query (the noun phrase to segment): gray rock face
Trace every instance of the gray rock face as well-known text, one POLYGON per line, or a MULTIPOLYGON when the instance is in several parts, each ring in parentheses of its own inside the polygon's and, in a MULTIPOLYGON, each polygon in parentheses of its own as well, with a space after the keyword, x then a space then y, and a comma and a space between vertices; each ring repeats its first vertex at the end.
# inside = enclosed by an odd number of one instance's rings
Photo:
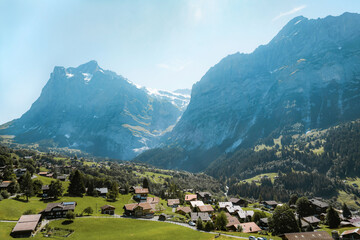
POLYGON ((265 138, 275 131, 281 134, 288 132, 303 132, 315 128, 325 128, 343 121, 360 118, 360 15, 347 13, 337 17, 330 16, 323 19, 312 20, 302 17, 294 18, 277 34, 269 44, 258 47, 252 54, 243 54, 237 53, 226 57, 208 71, 199 82, 193 86, 191 100, 189 105, 178 123, 170 135, 170 142, 175 143, 189 151, 196 149, 206 150, 220 145, 224 151, 231 151, 239 146, 251 146, 260 138, 265 138))
POLYGON ((159 94, 155 92, 151 93, 145 88, 140 88, 113 72, 100 68, 95 60, 75 68, 55 67, 48 82, 42 91, 41 95, 26 113, 19 119, 14 120, 7 129, 0 130, 0 134, 11 134, 16 136, 15 141, 22 143, 35 143, 80 149, 98 156, 104 156, 123 159, 130 159, 143 151, 157 144, 158 140, 163 133, 170 130, 180 117, 189 102, 189 96, 166 92, 159 94))

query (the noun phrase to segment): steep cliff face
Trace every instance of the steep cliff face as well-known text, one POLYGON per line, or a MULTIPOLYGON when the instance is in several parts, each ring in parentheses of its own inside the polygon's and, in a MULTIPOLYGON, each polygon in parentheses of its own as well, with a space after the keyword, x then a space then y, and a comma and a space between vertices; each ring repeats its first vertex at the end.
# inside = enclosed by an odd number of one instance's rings
POLYGON ((12 134, 16 136, 15 141, 22 143, 36 143, 61 147, 77 148, 96 155, 125 159, 129 159, 146 149, 150 148, 157 143, 159 138, 164 132, 169 131, 179 118, 187 105, 189 97, 184 95, 166 92, 151 92, 145 88, 139 88, 124 78, 110 71, 101 69, 95 60, 75 68, 55 67, 48 82, 42 91, 41 95, 32 106, 21 118, 14 121, 5 129, 1 130, 0 134, 12 134))
POLYGON ((280 133, 293 132, 303 132, 315 128, 324 128, 345 121, 360 118, 360 27, 360 15, 347 13, 338 17, 329 16, 323 19, 310 20, 303 17, 294 18, 279 32, 269 44, 258 47, 252 54, 242 54, 238 53, 226 57, 208 71, 199 82, 193 86, 190 104, 171 134, 170 142, 175 143, 190 151, 195 149, 206 150, 221 145, 224 151, 231 151, 240 145, 245 146, 250 146, 260 138, 265 138, 275 131, 280 133))

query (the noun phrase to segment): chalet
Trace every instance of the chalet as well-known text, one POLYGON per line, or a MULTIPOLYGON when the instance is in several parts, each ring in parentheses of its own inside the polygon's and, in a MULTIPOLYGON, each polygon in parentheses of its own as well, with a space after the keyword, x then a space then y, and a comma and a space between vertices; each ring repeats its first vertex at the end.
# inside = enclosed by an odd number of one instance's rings
POLYGON ((185 196, 185 202, 189 203, 191 201, 196 201, 197 199, 197 195, 195 194, 188 194, 186 195, 185 196))
POLYGON ((135 193, 135 190, 138 189, 142 189, 142 187, 140 186, 133 186, 129 188, 129 192, 131 193, 135 193))
POLYGON ((54 173, 49 173, 45 175, 47 176, 45 177, 52 178, 54 177, 54 173))
POLYGON ((260 218, 258 225, 261 229, 266 230, 267 230, 269 226, 268 223, 269 223, 268 218, 260 218))
POLYGON ((191 212, 191 211, 190 207, 177 207, 176 212, 177 213, 184 215, 185 215, 191 212))
POLYGON ((271 209, 275 209, 277 207, 278 203, 275 201, 263 201, 263 206, 266 208, 271 209))
POLYGON ((231 198, 230 197, 229 202, 232 202, 233 205, 237 205, 242 207, 246 207, 247 205, 247 201, 244 199, 235 198, 231 198))
POLYGON ((48 198, 49 186, 50 185, 42 185, 42 190, 41 188, 42 192, 42 195, 41 195, 43 199, 48 198))
POLYGON ((147 197, 147 196, 149 193, 149 192, 148 188, 136 188, 134 194, 135 192, 134 198, 135 200, 142 201, 146 201, 147 197))
POLYGON ((11 183, 11 181, 4 181, 0 183, 0 191, 3 190, 7 190, 7 189, 11 183))
POLYGON ((199 213, 200 212, 206 212, 210 214, 214 212, 214 210, 212 206, 210 205, 201 205, 203 206, 198 206, 197 208, 199 213))
POLYGON ((99 196, 106 197, 108 192, 108 188, 95 188, 95 189, 97 192, 99 196))
POLYGON ((14 169, 14 172, 17 178, 19 178, 24 175, 27 171, 27 169, 25 168, 21 169, 14 169))
POLYGON ((240 223, 241 229, 242 227, 242 232, 245 233, 256 233, 262 230, 260 228, 255 222, 248 222, 246 223, 240 223))
POLYGON ((114 215, 115 211, 115 207, 110 205, 105 205, 101 207, 101 213, 104 214, 114 215))
POLYGON ((343 232, 341 235, 342 238, 341 239, 347 240, 347 239, 351 240, 356 239, 360 239, 360 229, 358 228, 350 230, 348 230, 343 232))
POLYGON ((246 221, 246 220, 251 219, 251 218, 254 214, 254 211, 242 211, 244 210, 240 211, 237 212, 239 219, 246 221))
POLYGON ((143 217, 153 217, 153 214, 151 205, 149 203, 143 202, 145 203, 138 203, 126 204, 124 207, 124 214, 128 216, 143 217))
POLYGON ((314 216, 310 216, 308 217, 304 217, 303 220, 309 224, 314 228, 317 228, 320 223, 320 219, 319 219, 314 216))
POLYGON ((32 159, 34 157, 30 156, 25 156, 24 159, 32 159))
POLYGON ((191 208, 194 209, 195 209, 200 206, 203 206, 205 204, 201 201, 191 201, 190 204, 191 204, 191 208))
POLYGON ((239 220, 235 217, 234 217, 227 213, 226 215, 228 220, 228 222, 226 226, 227 229, 230 230, 236 231, 238 226, 240 225, 240 224, 239 220))
POLYGON ((191 213, 191 219, 194 223, 195 222, 200 218, 203 222, 211 221, 211 219, 208 213, 192 212, 191 213))
POLYGON ((65 181, 66 179, 66 175, 60 175, 59 177, 58 175, 56 179, 61 181, 65 181))
POLYGON ((76 202, 62 202, 58 203, 49 203, 46 208, 40 213, 46 218, 62 218, 66 217, 67 212, 70 211, 74 211, 76 206, 76 202))
POLYGON ((323 231, 320 231, 316 232, 309 232, 291 233, 286 233, 279 236, 284 240, 333 240, 333 239, 327 232, 323 231))
POLYGON ((167 202, 168 207, 170 207, 174 208, 178 207, 179 203, 180 205, 180 200, 178 199, 168 199, 167 202))
POLYGON ((39 224, 41 220, 41 214, 37 214, 35 215, 22 215, 13 229, 11 233, 11 236, 16 237, 30 237, 35 231, 39 224))
POLYGON ((45 177, 47 177, 45 176, 49 173, 47 172, 39 172, 38 175, 45 177))
POLYGON ((212 197, 211 193, 207 192, 198 192, 197 195, 197 199, 203 201, 205 203, 211 203, 212 199, 210 198, 212 197))
POLYGON ((233 205, 233 203, 231 202, 219 202, 219 207, 222 211, 223 210, 227 207, 232 207, 233 205))
POLYGON ((315 211, 315 213, 319 214, 323 213, 327 213, 326 212, 329 206, 329 204, 321 201, 315 198, 311 199, 309 199, 309 201, 313 210, 315 211))
POLYGON ((231 214, 235 214, 240 211, 243 211, 241 207, 237 205, 233 205, 235 206, 228 206, 226 207, 226 211, 231 214))

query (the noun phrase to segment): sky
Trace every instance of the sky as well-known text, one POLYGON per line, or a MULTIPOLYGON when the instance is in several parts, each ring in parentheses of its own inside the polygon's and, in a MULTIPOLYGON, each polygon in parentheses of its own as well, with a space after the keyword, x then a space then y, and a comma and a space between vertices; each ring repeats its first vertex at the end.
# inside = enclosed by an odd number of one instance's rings
POLYGON ((30 108, 32 103, 39 97, 42 90, 55 66, 74 67, 94 59, 102 68, 112 70, 139 85, 157 89, 172 90, 192 87, 208 70, 226 56, 237 52, 250 53, 260 45, 267 44, 288 21, 300 15, 310 18, 321 18, 331 15, 337 16, 345 12, 353 12, 360 13, 360 1, 356 0, 339 1, 335 0, 180 0, 155 0, 151 1, 125 0, 119 1, 101 0, 60 0, 56 1, 40 0, 25 1, 11 0, 0 0, 0 124, 18 118, 30 108))

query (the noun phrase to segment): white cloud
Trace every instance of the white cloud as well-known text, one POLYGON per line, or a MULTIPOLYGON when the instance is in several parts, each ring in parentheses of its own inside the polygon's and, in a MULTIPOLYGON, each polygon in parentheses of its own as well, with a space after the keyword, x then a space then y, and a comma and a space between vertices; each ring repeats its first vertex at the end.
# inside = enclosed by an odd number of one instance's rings
POLYGON ((303 6, 296 7, 292 9, 289 11, 282 13, 281 13, 272 19, 272 21, 275 21, 285 16, 291 15, 300 11, 307 7, 306 5, 301 5, 303 6))

